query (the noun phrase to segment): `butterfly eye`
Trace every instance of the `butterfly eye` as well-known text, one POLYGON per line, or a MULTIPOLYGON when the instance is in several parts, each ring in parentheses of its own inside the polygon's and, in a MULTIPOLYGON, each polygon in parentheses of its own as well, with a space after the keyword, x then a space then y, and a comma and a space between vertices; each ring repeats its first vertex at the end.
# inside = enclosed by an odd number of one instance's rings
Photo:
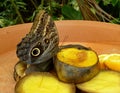
POLYGON ((31 55, 34 56, 38 56, 42 53, 41 52, 39 48, 35 48, 31 51, 31 55))
POLYGON ((45 43, 48 44, 49 43, 49 39, 45 39, 45 43))

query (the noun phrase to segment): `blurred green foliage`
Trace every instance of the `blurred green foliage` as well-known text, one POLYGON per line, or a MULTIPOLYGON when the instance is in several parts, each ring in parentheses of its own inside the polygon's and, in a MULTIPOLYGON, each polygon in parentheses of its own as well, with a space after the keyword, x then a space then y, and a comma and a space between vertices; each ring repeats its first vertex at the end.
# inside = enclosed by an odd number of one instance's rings
POLYGON ((100 7, 105 11, 117 19, 119 22, 114 21, 116 20, 110 20, 115 23, 120 24, 120 0, 97 0, 100 7))
MULTIPOLYGON (((77 0, 0 0, 0 27, 5 27, 11 25, 19 24, 23 23, 32 22, 36 13, 41 9, 44 9, 52 15, 53 19, 56 20, 82 20, 83 18, 80 10, 79 9, 78 5, 76 1, 77 0)), ((120 0, 96 0, 100 7, 108 13, 120 21, 120 0)), ((119 22, 114 21, 116 20, 111 20, 111 21, 119 24, 119 22)))

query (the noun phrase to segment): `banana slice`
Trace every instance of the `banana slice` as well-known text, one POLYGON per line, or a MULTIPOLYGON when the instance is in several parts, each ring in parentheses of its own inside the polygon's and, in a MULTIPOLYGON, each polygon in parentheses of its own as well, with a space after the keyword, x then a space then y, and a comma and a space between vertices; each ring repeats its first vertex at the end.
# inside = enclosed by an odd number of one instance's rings
POLYGON ((118 72, 106 70, 104 71, 102 71, 92 79, 84 83, 81 83, 76 85, 78 89, 79 89, 85 92, 86 93, 120 93, 120 73, 118 72))
POLYGON ((114 54, 105 54, 99 55, 99 60, 101 69, 106 69, 106 68, 116 71, 120 71, 120 54, 116 54, 118 53, 114 54))
POLYGON ((66 83, 59 81, 56 76, 55 76, 48 72, 34 72, 30 74, 29 74, 22 78, 18 81, 15 87, 15 93, 75 93, 75 88, 74 84, 66 83))

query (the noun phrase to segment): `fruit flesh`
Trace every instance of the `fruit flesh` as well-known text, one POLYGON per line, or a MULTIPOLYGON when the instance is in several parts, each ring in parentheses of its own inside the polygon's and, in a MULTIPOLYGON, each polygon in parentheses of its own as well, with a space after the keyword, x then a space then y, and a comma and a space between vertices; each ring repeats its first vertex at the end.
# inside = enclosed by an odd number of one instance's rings
POLYGON ((57 75, 59 79, 60 80, 64 82, 73 83, 81 83, 89 80, 99 73, 99 66, 98 57, 97 55, 93 50, 83 46, 79 45, 64 45, 66 46, 62 46, 62 48, 60 48, 55 58, 54 64, 57 75))
POLYGON ((64 83, 58 80, 56 76, 54 76, 51 74, 47 72, 35 72, 33 73, 32 73, 26 76, 20 80, 18 82, 15 87, 15 93, 75 93, 75 86, 72 84, 70 84, 64 83))
POLYGON ((120 72, 120 54, 115 53, 113 54, 103 54, 99 55, 99 60, 101 69, 109 69, 120 72))
POLYGON ((65 48, 67 49, 62 49, 59 53, 58 51, 57 57, 59 61, 60 59, 60 61, 68 64, 71 65, 78 67, 86 67, 91 66, 95 64, 96 64, 97 60, 97 57, 95 52, 90 50, 83 50, 85 49, 80 50, 76 48, 65 48))
POLYGON ((102 71, 92 79, 87 82, 75 85, 79 88, 79 89, 85 91, 85 93, 87 92, 88 93, 120 93, 120 73, 114 71, 106 70, 104 71, 102 71))

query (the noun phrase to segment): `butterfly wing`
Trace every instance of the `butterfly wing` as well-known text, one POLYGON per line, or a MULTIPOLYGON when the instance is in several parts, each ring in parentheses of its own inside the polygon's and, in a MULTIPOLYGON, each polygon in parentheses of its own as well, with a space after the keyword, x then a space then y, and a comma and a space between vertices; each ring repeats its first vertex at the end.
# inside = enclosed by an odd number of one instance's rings
POLYGON ((30 31, 22 40, 17 46, 17 55, 20 60, 21 61, 26 62, 28 64, 37 64, 45 62, 50 59, 54 56, 58 48, 59 40, 59 38, 57 30, 54 22, 50 16, 43 10, 41 10, 36 16, 35 21, 34 19, 33 25, 30 31))

